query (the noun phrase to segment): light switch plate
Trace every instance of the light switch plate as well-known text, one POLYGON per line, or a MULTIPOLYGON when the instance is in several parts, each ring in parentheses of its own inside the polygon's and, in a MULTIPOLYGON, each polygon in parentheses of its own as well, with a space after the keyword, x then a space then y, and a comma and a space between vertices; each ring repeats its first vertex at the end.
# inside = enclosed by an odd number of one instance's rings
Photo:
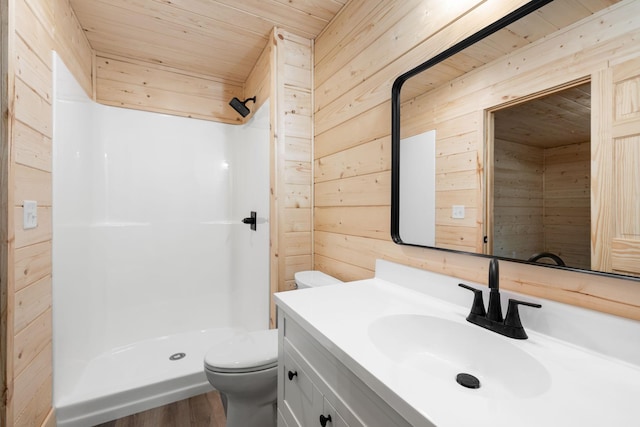
POLYGON ((25 200, 23 202, 23 229, 32 229, 37 227, 37 201, 25 200))
POLYGON ((463 205, 452 205, 452 218, 455 219, 464 219, 465 217, 465 206, 463 205))

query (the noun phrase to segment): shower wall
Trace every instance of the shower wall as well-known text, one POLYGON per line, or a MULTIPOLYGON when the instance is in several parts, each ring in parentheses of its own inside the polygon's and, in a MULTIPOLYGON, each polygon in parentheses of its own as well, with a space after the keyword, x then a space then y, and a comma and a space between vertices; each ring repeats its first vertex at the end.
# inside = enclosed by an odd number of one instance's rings
POLYGON ((90 360, 98 354, 145 339, 196 330, 228 326, 240 326, 250 329, 268 328, 269 290, 268 278, 269 140, 268 103, 244 126, 236 126, 99 105, 89 100, 62 62, 55 58, 55 77, 53 201, 53 231, 54 393, 59 394, 71 389, 90 360), (254 231, 240 221, 253 210, 258 212, 258 230, 254 231))

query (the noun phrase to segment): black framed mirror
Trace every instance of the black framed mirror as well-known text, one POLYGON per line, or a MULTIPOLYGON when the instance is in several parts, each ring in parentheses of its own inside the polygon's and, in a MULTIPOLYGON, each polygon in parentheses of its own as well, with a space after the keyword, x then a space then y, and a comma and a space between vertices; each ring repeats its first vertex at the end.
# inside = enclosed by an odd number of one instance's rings
MULTIPOLYGON (((612 243, 600 241, 599 192, 606 192, 598 174, 602 166, 594 163, 597 142, 592 133, 602 126, 593 122, 600 104, 592 108, 592 70, 577 70, 580 58, 574 53, 571 62, 563 57, 550 75, 529 70, 531 61, 544 64, 544 56, 539 56, 558 34, 566 34, 567 40, 601 10, 568 10, 561 0, 533 0, 398 77, 392 87, 392 168, 391 237, 396 244, 426 247, 586 272, 639 279, 640 266, 640 231, 637 242, 625 235, 612 243), (620 256, 621 261, 616 261, 615 245, 629 243, 630 249, 620 256), (561 66, 572 67, 570 72, 562 73, 561 66), (610 246, 604 254, 602 246, 610 246)), ((625 214, 614 212, 607 216, 625 217, 624 222, 630 224, 631 237, 640 226, 639 201, 631 200, 625 214)), ((640 199, 634 174, 628 178, 626 199, 640 199)), ((631 156, 640 156, 640 150, 633 150, 631 156)))

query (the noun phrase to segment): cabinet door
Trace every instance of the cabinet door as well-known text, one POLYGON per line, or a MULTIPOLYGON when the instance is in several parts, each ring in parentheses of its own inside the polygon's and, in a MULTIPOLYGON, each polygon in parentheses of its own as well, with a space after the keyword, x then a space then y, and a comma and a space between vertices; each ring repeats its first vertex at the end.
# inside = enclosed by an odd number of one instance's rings
POLYGON ((286 422, 290 427, 297 426, 305 427, 314 426, 319 426, 319 416, 323 410, 323 397, 317 388, 311 381, 306 371, 302 369, 300 365, 294 361, 288 351, 284 351, 284 364, 282 384, 284 384, 283 404, 286 408, 281 411, 286 422))

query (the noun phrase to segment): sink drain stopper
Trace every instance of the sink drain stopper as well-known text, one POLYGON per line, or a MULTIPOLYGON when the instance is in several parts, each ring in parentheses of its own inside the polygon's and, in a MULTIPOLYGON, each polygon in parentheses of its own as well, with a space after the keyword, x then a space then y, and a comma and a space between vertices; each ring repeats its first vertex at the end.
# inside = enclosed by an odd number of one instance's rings
POLYGON ((473 389, 477 389, 480 388, 480 382, 477 377, 467 373, 459 373, 456 377, 456 381, 461 385, 467 388, 473 389))
POLYGON ((169 360, 174 361, 179 360, 185 357, 186 355, 186 353, 179 352, 181 353, 176 353, 171 355, 169 358, 169 360))

